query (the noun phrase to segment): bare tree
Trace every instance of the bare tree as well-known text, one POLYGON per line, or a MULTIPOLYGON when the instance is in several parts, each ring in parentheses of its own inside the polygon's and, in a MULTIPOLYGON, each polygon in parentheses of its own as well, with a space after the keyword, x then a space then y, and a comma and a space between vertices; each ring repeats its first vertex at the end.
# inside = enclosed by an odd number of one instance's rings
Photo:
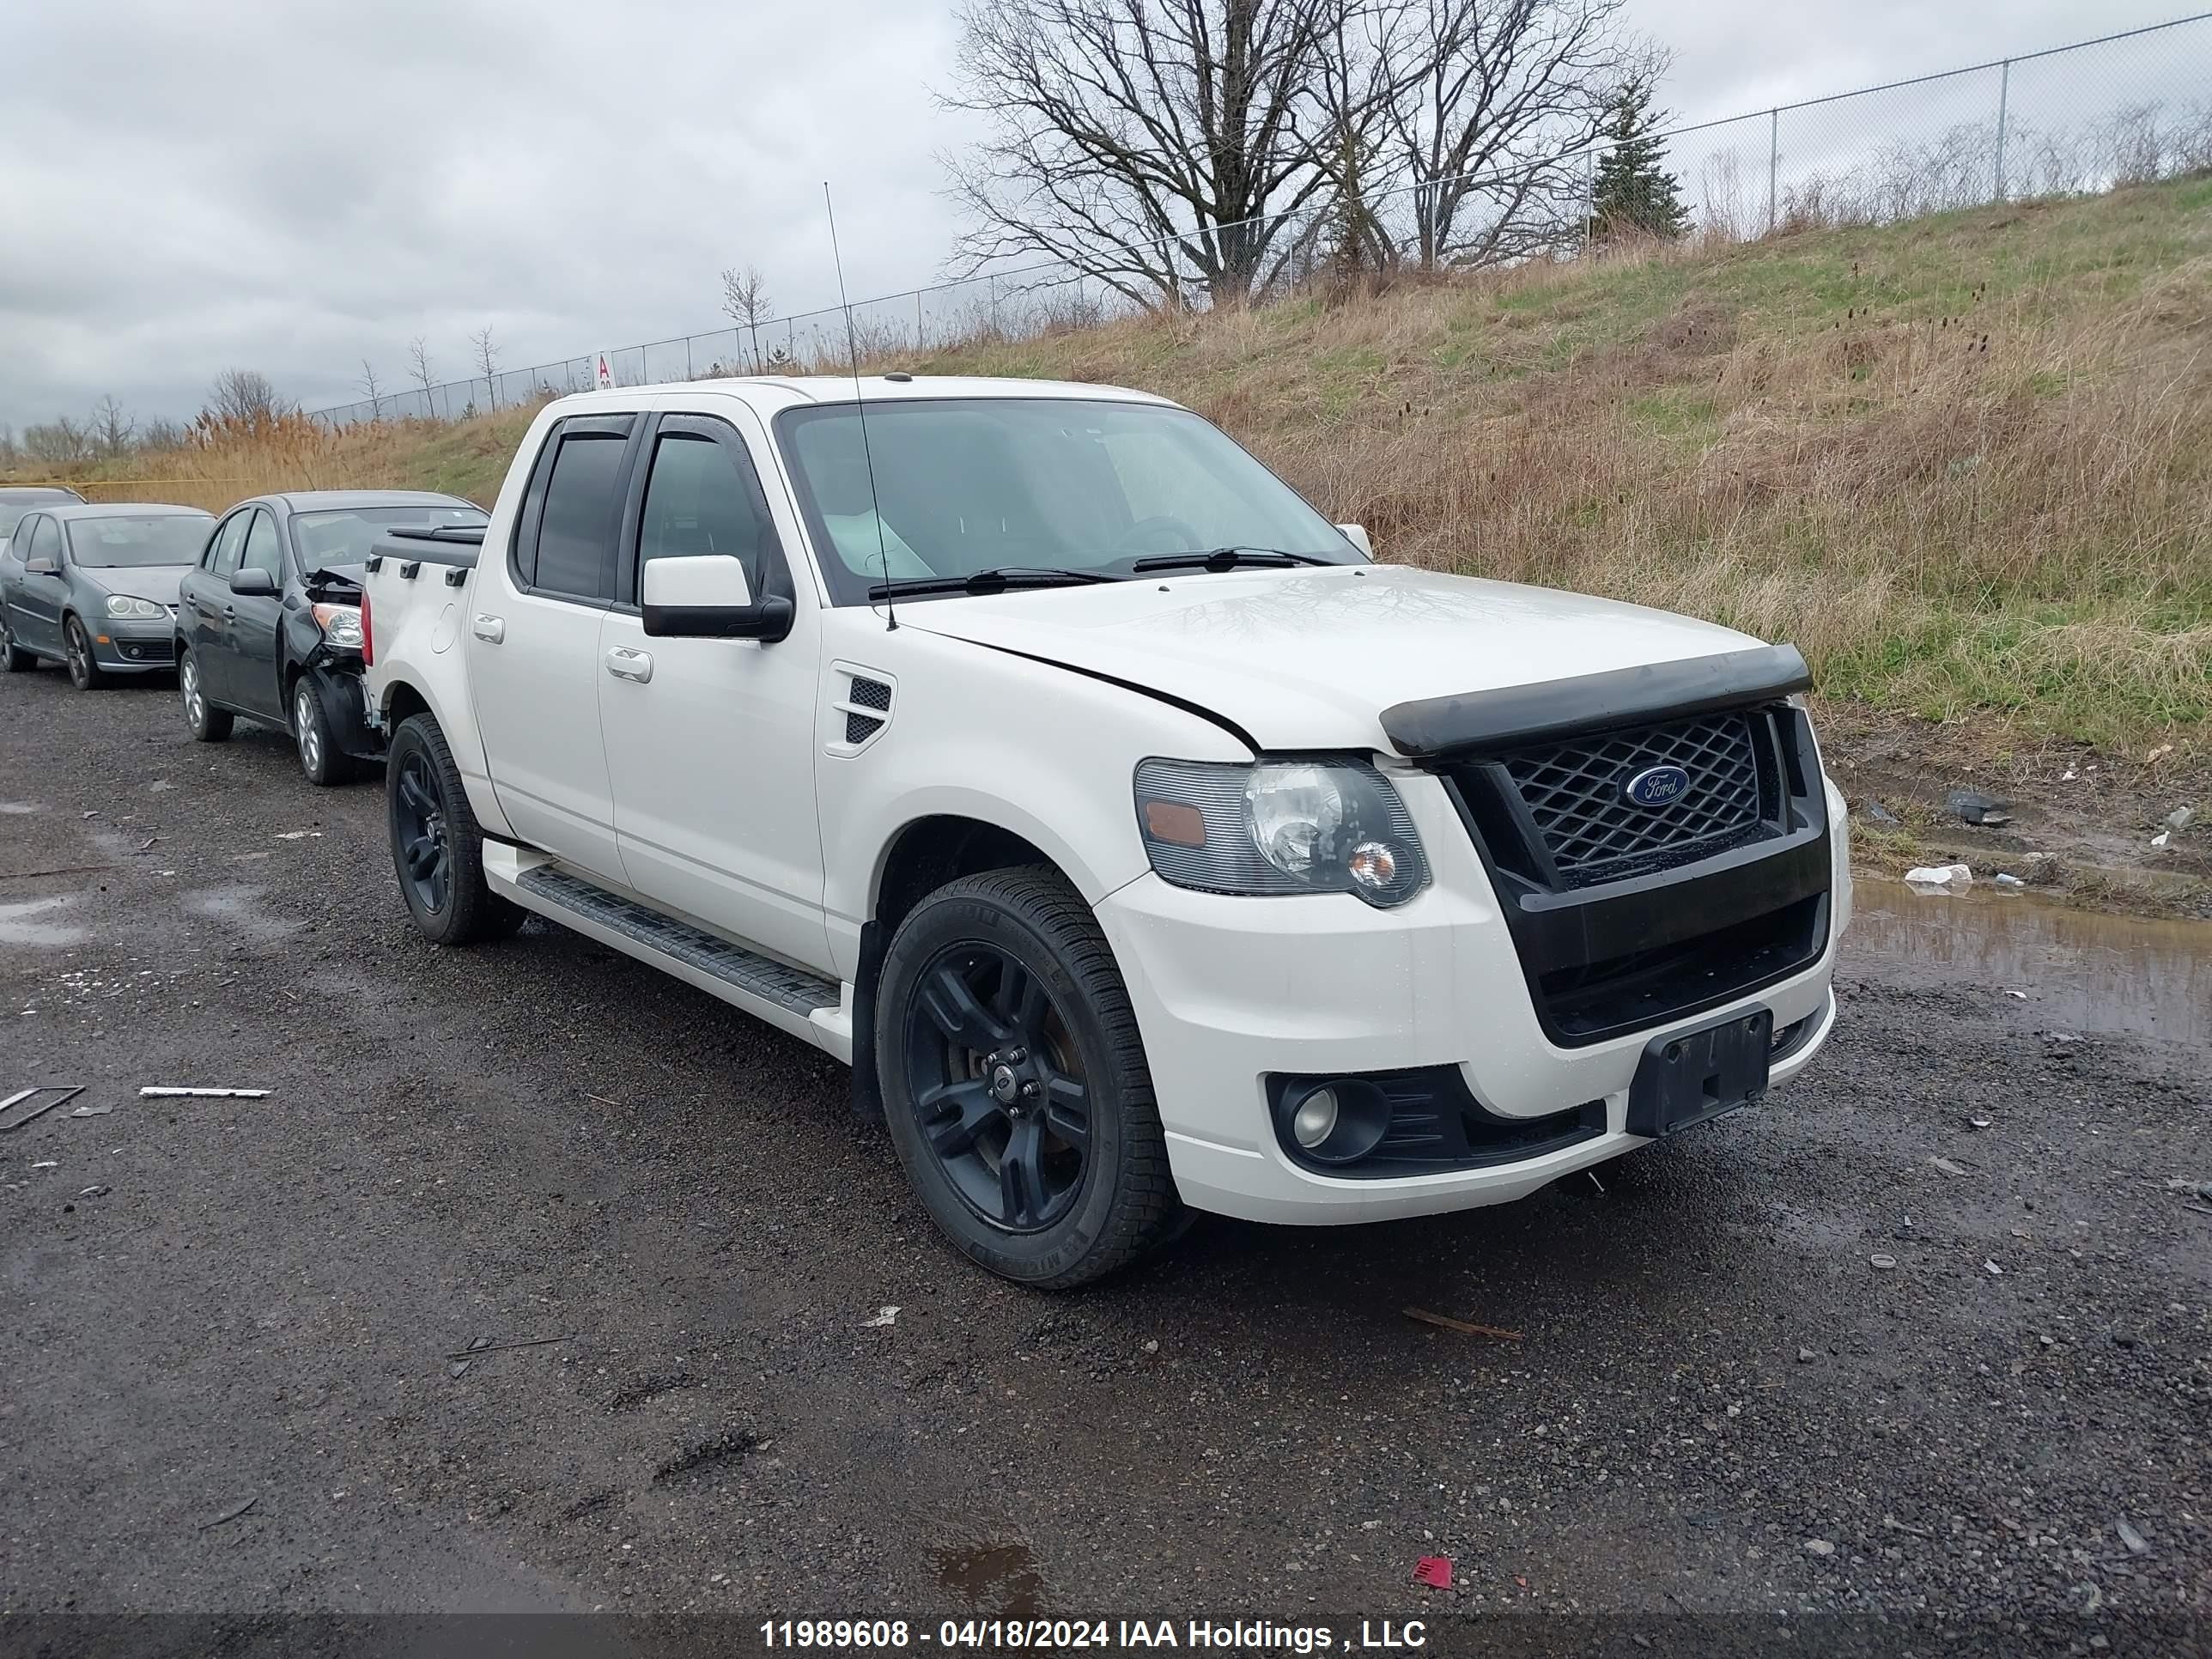
POLYGON ((132 446, 136 433, 136 423, 111 392, 105 395, 94 407, 91 419, 91 435, 94 445, 102 458, 113 459, 128 452, 132 446))
POLYGON ((1322 64, 1336 42, 1340 18, 1367 0, 967 0, 961 10, 957 88, 942 101, 984 118, 986 136, 969 155, 947 160, 951 192, 979 222, 960 244, 955 259, 970 271, 1006 255, 1041 254, 1062 261, 1139 303, 1177 302, 1195 289, 1216 299, 1243 298, 1266 273, 1286 213, 1301 209, 1328 189, 1338 127, 1317 95, 1322 64))
POLYGON ((497 384, 498 349, 495 343, 493 325, 488 324, 470 337, 478 372, 486 379, 492 406, 495 410, 500 406, 497 384))
POLYGON ((222 373, 210 389, 203 415, 253 431, 259 431, 296 411, 296 404, 279 396, 269 377, 259 371, 235 368, 222 373))
POLYGON ((1443 263, 1480 264, 1514 259, 1550 246, 1562 234, 1579 174, 1560 158, 1584 149, 1599 135, 1614 91, 1634 74, 1656 78, 1666 60, 1624 31, 1625 0, 1411 0, 1397 22, 1397 40, 1410 71, 1388 115, 1393 159, 1412 191, 1413 226, 1404 253, 1427 270, 1443 263))
POLYGON ((11 424, 0 422, 0 470, 9 470, 20 463, 21 453, 14 428, 11 424))
POLYGON ((362 362, 363 374, 356 384, 371 404, 373 421, 380 421, 383 418, 381 386, 371 363, 365 357, 362 362))
POLYGON ((23 433, 23 447, 30 459, 45 465, 64 465, 92 459, 94 446, 89 432, 66 416, 58 416, 52 422, 29 424, 23 433))
POLYGON ((750 337, 756 373, 763 367, 757 333, 758 325, 773 318, 775 307, 766 291, 765 280, 757 266, 748 264, 740 271, 737 267, 726 268, 720 274, 723 289, 722 309, 736 325, 744 328, 750 337))
POLYGON ((434 418, 436 413, 433 401, 434 374, 424 337, 418 335, 410 341, 409 350, 410 375, 422 387, 425 398, 424 414, 434 418))
POLYGON ((187 434, 176 422, 164 417, 155 417, 145 422, 139 430, 138 441, 141 450, 154 453, 181 447, 186 441, 187 434))

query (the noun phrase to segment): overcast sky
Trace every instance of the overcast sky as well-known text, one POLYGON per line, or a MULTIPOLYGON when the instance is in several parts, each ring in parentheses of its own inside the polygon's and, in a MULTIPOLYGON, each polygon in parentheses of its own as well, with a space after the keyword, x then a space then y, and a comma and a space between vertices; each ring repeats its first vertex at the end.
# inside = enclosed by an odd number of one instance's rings
MULTIPOLYGON (((409 338, 425 335, 440 380, 468 373, 468 334, 490 323, 508 368, 716 326, 721 267, 756 263, 786 313, 836 302, 820 184, 832 180, 854 299, 911 287, 938 274, 957 227, 933 158, 969 131, 931 96, 950 82, 955 36, 950 6, 930 0, 0 0, 0 422, 84 413, 106 392, 139 415, 190 416, 215 374, 231 365, 259 368, 310 409, 352 398, 365 356, 389 386, 404 382, 409 338)), ((1635 24, 1676 54, 1663 101, 1684 118, 1705 118, 2053 45, 2175 15, 2185 4, 2132 0, 1630 0, 1635 24)), ((2212 52, 2209 24, 2193 31, 2197 51, 2212 52)))

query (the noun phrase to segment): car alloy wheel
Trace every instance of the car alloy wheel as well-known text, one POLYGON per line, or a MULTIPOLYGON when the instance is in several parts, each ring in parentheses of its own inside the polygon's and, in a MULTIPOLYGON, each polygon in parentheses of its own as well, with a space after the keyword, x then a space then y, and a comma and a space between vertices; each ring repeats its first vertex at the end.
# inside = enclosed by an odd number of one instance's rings
POLYGON ((418 750, 406 755, 397 774, 397 794, 393 808, 403 876, 423 910, 433 915, 445 911, 451 892, 452 858, 447 839, 447 816, 436 775, 427 755, 418 750))
POLYGON ((960 942, 942 951, 919 976, 905 1012, 905 1054, 922 1144, 963 1202, 992 1227, 1011 1233, 1042 1232, 1065 1217, 1080 1196, 1091 1161, 1091 1097, 1067 1021, 1042 980, 1007 949, 979 940, 960 942))
POLYGON ((311 779, 320 779, 323 771, 324 751, 319 707, 310 683, 303 677, 295 687, 293 711, 295 736, 303 768, 311 779))
POLYGON ((197 731, 205 725, 206 706, 200 687, 197 660, 188 653, 183 661, 179 673, 180 692, 189 723, 197 731))
POLYGON ((71 617, 64 631, 64 653, 66 665, 72 682, 80 690, 88 689, 92 683, 92 671, 89 643, 79 622, 71 617))

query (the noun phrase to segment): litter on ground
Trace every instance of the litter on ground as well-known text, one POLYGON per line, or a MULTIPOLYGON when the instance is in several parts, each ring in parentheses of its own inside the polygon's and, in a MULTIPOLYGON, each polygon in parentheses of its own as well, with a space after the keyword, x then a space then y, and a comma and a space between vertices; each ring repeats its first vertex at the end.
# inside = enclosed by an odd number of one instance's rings
POLYGON ((139 1091, 141 1098, 228 1098, 257 1099, 266 1097, 271 1091, 265 1089, 210 1088, 173 1086, 143 1086, 139 1091))

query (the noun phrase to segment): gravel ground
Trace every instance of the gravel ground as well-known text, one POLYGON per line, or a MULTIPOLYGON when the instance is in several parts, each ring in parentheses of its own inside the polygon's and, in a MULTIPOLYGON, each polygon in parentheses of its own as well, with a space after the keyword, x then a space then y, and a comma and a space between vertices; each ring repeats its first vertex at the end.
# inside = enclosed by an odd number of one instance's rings
POLYGON ((2212 1177, 2204 1045, 2039 1031, 2036 998, 1847 952, 1843 1025, 1814 1073, 1762 1107, 1505 1208, 1366 1230, 1289 1231, 1209 1221, 1158 1261, 1088 1294, 1048 1299, 983 1278, 937 1240, 878 1133, 855 1130, 839 1067, 684 986, 540 922, 500 946, 434 951, 406 926, 384 852, 381 789, 312 790, 275 733, 191 745, 167 682, 81 696, 49 670, 0 679, 0 1093, 38 1083, 84 1083, 79 1101, 0 1139, 0 1252, 8 1309, 0 1418, 0 1632, 52 1631, 34 1615, 196 1611, 235 1633, 291 1613, 591 1610, 728 1617, 725 1637, 767 1617, 1060 1615, 1426 1623, 1432 1649, 1540 1629, 1686 1652, 1687 1627, 1830 1637, 1954 1620, 2018 1651, 2181 1651, 2204 1639, 2212 1563, 2212 1212, 2188 1187, 2212 1177), (138 1100, 148 1083, 267 1087, 267 1101, 138 1100), (1522 1334, 1506 1341, 1412 1321, 1409 1305, 1522 1334), (1450 1590, 1411 1584, 1420 1555, 1454 1562, 1450 1590))

